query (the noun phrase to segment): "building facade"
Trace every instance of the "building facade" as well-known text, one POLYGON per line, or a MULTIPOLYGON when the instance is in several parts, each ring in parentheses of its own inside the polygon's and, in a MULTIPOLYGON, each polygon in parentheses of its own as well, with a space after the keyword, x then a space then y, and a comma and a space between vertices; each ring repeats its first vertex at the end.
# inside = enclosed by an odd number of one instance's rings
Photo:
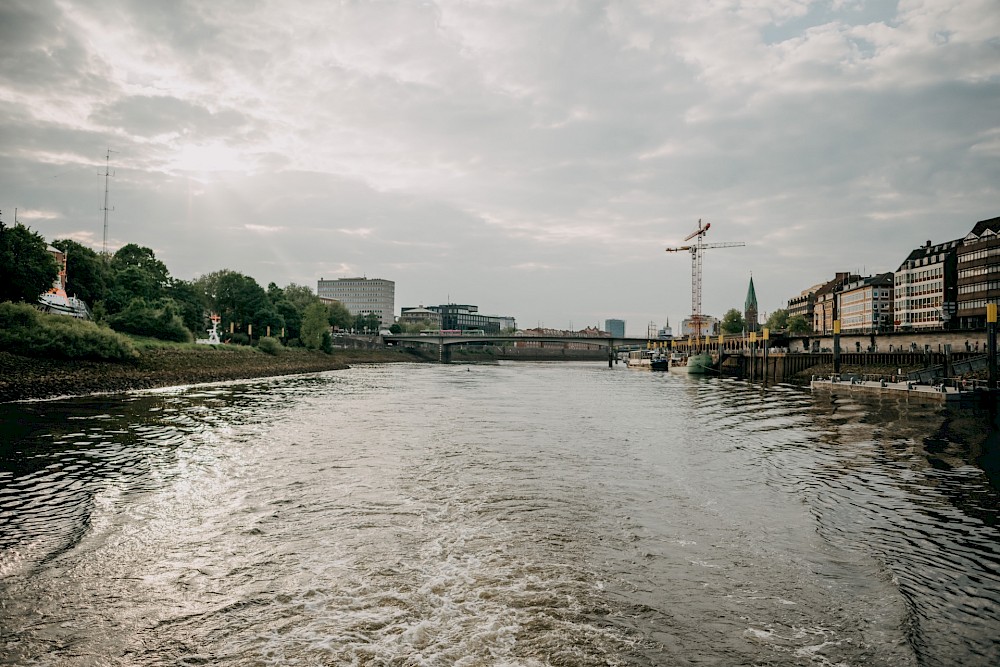
POLYGON ((394 320, 394 291, 395 285, 393 281, 382 279, 369 279, 363 278, 348 278, 329 280, 319 279, 317 287, 317 295, 322 298, 337 300, 343 304, 352 316, 375 314, 379 319, 382 327, 390 327, 394 320))
POLYGON ((612 337, 619 338, 623 338, 625 335, 625 329, 626 323, 624 320, 616 319, 607 319, 605 322, 605 329, 612 337))
POLYGON ((950 328, 956 320, 958 288, 957 260, 961 240, 955 240, 943 244, 931 245, 931 241, 911 252, 894 274, 894 330, 902 331, 950 328))
POLYGON ((788 316, 790 320, 793 316, 802 316, 811 327, 813 323, 816 293, 824 284, 818 284, 802 291, 798 296, 790 298, 787 305, 788 316))
POLYGON ((824 284, 816 290, 813 311, 812 329, 813 333, 826 335, 833 333, 833 324, 839 315, 838 309, 837 292, 847 283, 859 280, 861 276, 847 272, 838 272, 833 279, 824 284))
POLYGON ((426 308, 441 315, 441 330, 480 330, 488 334, 499 334, 502 330, 516 329, 516 322, 512 316, 493 316, 480 314, 478 306, 465 304, 443 304, 436 306, 430 306, 426 308))
POLYGON ((872 333, 892 330, 893 316, 893 273, 884 273, 875 276, 863 278, 843 285, 836 293, 837 313, 841 323, 841 333, 872 333))
POLYGON ((990 303, 1000 303, 1000 217, 979 221, 963 240, 957 251, 957 318, 959 326, 963 328, 984 328, 986 324, 986 305, 990 303))
POLYGON ((441 314, 437 312, 430 310, 421 305, 417 307, 402 308, 398 321, 400 325, 419 325, 428 329, 441 329, 441 314))
POLYGON ((717 335, 720 330, 720 320, 714 316, 702 314, 700 318, 700 327, 697 327, 692 318, 686 318, 682 320, 681 331, 681 337, 696 336, 696 328, 700 328, 700 336, 711 335, 717 335))

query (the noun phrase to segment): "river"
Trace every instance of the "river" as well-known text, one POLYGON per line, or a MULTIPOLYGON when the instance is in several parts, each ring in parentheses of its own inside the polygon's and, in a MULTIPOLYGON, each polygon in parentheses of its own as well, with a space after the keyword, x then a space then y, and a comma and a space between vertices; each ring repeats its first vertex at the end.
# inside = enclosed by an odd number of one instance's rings
POLYGON ((763 391, 734 381, 608 368, 599 362, 480 365, 376 365, 329 373, 0 406, 0 664, 11 665, 641 665, 1000 665, 1000 532, 997 519, 1000 446, 994 414, 876 397, 835 396, 785 384, 763 391))

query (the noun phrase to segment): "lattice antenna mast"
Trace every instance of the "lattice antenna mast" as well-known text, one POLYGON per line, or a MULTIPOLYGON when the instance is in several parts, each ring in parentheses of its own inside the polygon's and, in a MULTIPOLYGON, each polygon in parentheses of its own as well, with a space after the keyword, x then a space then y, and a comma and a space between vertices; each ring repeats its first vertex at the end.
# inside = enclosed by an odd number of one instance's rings
POLYGON ((106 156, 106 169, 104 173, 105 181, 103 216, 103 244, 102 253, 106 262, 109 258, 107 245, 108 235, 108 212, 115 209, 108 207, 109 199, 109 178, 115 175, 110 169, 110 155, 118 152, 108 148, 106 156))
POLYGON ((701 311, 702 307, 702 254, 705 249, 713 248, 736 247, 746 246, 744 242, 738 242, 704 243, 704 237, 712 223, 703 224, 699 218, 697 229, 682 240, 686 242, 695 239, 694 244, 669 248, 665 248, 666 252, 690 251, 692 259, 692 267, 691 271, 692 281, 692 306, 691 325, 695 333, 696 341, 700 344, 703 328, 704 319, 701 311))

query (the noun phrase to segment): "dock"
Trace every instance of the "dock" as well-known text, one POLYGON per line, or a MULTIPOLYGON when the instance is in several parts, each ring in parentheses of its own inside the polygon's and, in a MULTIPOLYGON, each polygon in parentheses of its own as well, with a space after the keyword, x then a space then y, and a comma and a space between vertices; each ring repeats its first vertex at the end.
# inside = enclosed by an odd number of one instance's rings
POLYGON ((948 403, 974 400, 984 392, 977 389, 969 389, 941 384, 931 385, 923 384, 910 380, 892 382, 884 380, 866 380, 851 376, 834 377, 830 378, 813 378, 810 383, 811 389, 821 389, 839 392, 877 394, 909 399, 934 401, 948 403))

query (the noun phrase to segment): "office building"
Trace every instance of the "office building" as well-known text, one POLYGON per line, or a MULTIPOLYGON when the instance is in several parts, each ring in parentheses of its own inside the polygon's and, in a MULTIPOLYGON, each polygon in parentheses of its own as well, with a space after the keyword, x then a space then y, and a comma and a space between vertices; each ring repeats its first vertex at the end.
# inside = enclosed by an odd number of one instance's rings
POLYGON ((317 287, 318 296, 325 299, 333 299, 341 302, 352 316, 375 314, 379 319, 382 327, 392 326, 394 319, 394 291, 395 285, 393 281, 381 279, 369 279, 361 277, 329 280, 319 279, 317 287))

